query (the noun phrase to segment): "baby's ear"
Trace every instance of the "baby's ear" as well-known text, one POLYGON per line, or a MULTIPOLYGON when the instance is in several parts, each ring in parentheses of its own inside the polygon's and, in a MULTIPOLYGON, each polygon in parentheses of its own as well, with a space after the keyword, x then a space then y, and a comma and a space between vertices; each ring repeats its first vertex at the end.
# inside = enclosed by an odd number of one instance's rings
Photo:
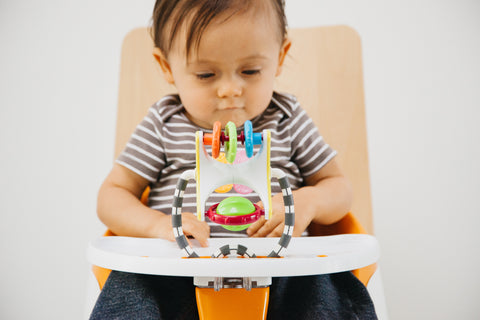
POLYGON ((278 76, 281 74, 283 65, 286 57, 291 46, 291 42, 289 38, 286 38, 283 43, 280 50, 279 55, 279 57, 277 69, 276 76, 278 76))
POLYGON ((157 47, 154 47, 153 51, 153 55, 155 59, 158 63, 163 72, 165 80, 170 84, 174 84, 174 81, 172 73, 171 68, 165 56, 161 50, 157 47))

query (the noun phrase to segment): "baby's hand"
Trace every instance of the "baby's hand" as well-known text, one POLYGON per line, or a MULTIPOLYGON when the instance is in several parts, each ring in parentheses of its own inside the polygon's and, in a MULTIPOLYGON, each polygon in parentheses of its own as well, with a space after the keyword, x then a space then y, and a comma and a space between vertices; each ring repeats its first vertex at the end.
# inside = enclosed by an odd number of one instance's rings
MULTIPOLYGON (((203 221, 199 221, 195 215, 185 211, 182 215, 182 225, 183 233, 187 236, 191 236, 197 240, 203 248, 208 246, 208 239, 210 235, 210 228, 208 224, 203 221)), ((166 239, 171 241, 175 241, 175 237, 174 237, 171 219, 171 215, 161 215, 159 223, 159 230, 158 234, 160 238, 166 239)))
MULTIPOLYGON (((282 235, 284 228, 285 212, 282 192, 272 197, 272 209, 273 213, 271 219, 267 220, 262 216, 259 220, 252 224, 247 230, 247 234, 251 237, 278 237, 282 235)), ((314 216, 309 213, 313 210, 308 210, 307 200, 297 204, 295 199, 295 222, 293 236, 300 236, 307 229, 314 216)), ((263 208, 262 202, 258 202, 257 205, 263 208)), ((295 190, 293 194, 295 197, 295 190)))

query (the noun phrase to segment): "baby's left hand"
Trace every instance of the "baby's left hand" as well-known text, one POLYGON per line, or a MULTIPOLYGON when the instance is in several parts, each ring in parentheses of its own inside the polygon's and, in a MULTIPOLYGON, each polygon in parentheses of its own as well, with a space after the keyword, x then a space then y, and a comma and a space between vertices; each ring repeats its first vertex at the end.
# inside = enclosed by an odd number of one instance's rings
MULTIPOLYGON (((272 199, 272 206, 273 214, 271 219, 267 220, 262 216, 259 220, 252 224, 247 230, 247 234, 251 237, 278 237, 282 235, 284 227, 285 212, 282 193, 277 193, 272 199)), ((306 229, 308 227, 314 216, 313 210, 308 208, 308 199, 299 199, 302 197, 297 193, 301 190, 297 190, 293 191, 295 212, 295 222, 293 236, 300 236, 306 229)), ((263 208, 262 201, 256 204, 263 208)))

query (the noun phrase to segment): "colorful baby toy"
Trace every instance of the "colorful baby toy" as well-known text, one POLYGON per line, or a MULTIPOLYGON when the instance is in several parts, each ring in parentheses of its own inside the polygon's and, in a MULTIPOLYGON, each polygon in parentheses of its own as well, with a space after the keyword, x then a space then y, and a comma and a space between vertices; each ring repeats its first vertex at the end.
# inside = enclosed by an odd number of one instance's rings
MULTIPOLYGON (((221 132, 221 123, 217 121, 214 125, 212 134, 196 131, 196 169, 185 171, 180 177, 175 191, 172 208, 172 225, 176 240, 179 246, 189 258, 198 257, 187 241, 182 229, 182 219, 181 215, 184 191, 190 179, 196 179, 197 216, 199 220, 204 221, 206 216, 213 222, 220 224, 229 230, 237 231, 245 229, 263 215, 270 220, 272 213, 271 196, 271 177, 277 178, 282 190, 285 209, 285 228, 277 246, 270 252, 269 257, 280 257, 281 251, 287 247, 292 236, 295 219, 293 197, 287 177, 282 170, 270 167, 270 158, 271 138, 269 130, 265 130, 261 133, 254 133, 251 121, 245 121, 243 130, 239 136, 234 122, 228 122, 225 127, 225 132, 221 132), (264 206, 264 210, 243 197, 231 197, 205 210, 205 203, 209 196, 217 189, 229 184, 235 184, 250 188, 257 193, 264 206), (243 143, 248 160, 244 162, 234 163, 237 155, 237 142, 243 143), (220 151, 222 144, 224 146, 226 163, 215 160, 220 156, 220 151), (206 150, 205 145, 211 145, 212 155, 210 156, 206 150), (254 157, 254 145, 261 145, 260 149, 254 157)), ((221 247, 213 256, 227 256, 233 251, 242 256, 247 253, 248 249, 240 246, 221 247)), ((250 254, 253 258, 256 254, 250 254)))

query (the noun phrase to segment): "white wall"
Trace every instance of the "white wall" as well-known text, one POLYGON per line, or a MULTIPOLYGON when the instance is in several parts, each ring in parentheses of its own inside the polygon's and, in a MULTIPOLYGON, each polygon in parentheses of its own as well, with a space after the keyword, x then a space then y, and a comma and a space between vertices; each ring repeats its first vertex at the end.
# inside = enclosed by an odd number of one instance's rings
MULTIPOLYGON (((480 157, 478 120, 480 100, 480 2, 473 0, 411 0, 386 3, 380 0, 348 1, 289 0, 286 8, 291 27, 318 25, 347 24, 357 29, 363 39, 364 71, 372 185, 376 232, 382 247, 381 263, 390 319, 476 319, 480 317, 478 258, 479 237, 476 232, 479 223, 480 157)), ((0 187, 0 247, 2 255, 0 266, 0 319, 79 319, 83 317, 87 263, 84 256, 87 243, 105 229, 96 219, 95 210, 96 192, 112 161, 120 44, 127 30, 147 24, 154 1, 31 1, 0 1, 0 187)))

